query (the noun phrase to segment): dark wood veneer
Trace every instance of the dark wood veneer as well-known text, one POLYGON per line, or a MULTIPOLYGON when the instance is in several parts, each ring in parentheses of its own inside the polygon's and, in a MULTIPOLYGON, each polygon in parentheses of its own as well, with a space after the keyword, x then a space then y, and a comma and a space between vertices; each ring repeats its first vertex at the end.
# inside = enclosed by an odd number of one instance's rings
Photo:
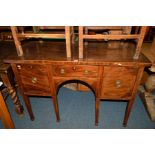
POLYGON ((41 43, 32 41, 34 42, 26 42, 23 46, 24 54, 20 57, 16 54, 14 49, 8 49, 12 54, 6 57, 4 62, 11 63, 17 80, 25 102, 31 118, 33 121, 34 117, 32 110, 31 105, 28 99, 28 95, 37 95, 46 96, 44 95, 52 96, 54 106, 56 114, 57 121, 60 121, 59 112, 57 98, 57 91, 60 85, 65 82, 75 80, 82 81, 88 84, 94 90, 95 94, 96 102, 95 120, 96 126, 99 121, 99 117, 100 99, 109 99, 126 100, 128 101, 123 124, 126 125, 130 114, 133 103, 142 74, 145 66, 151 65, 147 58, 140 54, 138 59, 133 59, 135 51, 135 44, 131 42, 114 41, 102 42, 90 42, 84 50, 84 58, 79 60, 78 53, 78 48, 76 44, 72 49, 72 56, 69 60, 64 53, 66 53, 65 42, 61 41, 52 42, 43 42, 41 43), (36 81, 35 77, 37 78, 37 82, 33 82, 36 81))

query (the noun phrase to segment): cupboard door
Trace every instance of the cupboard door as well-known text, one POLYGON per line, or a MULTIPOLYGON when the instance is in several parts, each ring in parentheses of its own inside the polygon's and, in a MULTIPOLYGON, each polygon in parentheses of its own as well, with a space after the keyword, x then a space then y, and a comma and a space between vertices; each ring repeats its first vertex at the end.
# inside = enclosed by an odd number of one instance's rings
POLYGON ((138 68, 126 67, 113 67, 108 66, 104 67, 103 79, 102 83, 102 87, 101 94, 102 98, 109 99, 127 99, 131 97, 132 91, 136 78, 138 72, 138 68))
POLYGON ((50 89, 49 82, 48 78, 47 67, 43 65, 25 64, 17 64, 16 67, 17 65, 18 74, 21 80, 23 86, 24 92, 25 94, 34 95, 50 95, 50 89))

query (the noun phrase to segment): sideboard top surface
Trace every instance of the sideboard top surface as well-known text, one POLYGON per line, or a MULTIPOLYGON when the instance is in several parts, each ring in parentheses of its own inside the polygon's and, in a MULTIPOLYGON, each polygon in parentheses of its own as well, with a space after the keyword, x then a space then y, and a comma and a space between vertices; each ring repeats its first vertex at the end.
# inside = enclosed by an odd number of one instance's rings
POLYGON ((125 63, 136 63, 144 65, 149 65, 151 64, 149 60, 142 54, 140 54, 140 58, 136 60, 132 58, 135 52, 135 47, 134 43, 130 42, 117 41, 97 42, 89 42, 87 46, 84 46, 84 57, 81 61, 78 57, 78 45, 75 44, 72 48, 72 55, 71 59, 67 59, 66 54, 66 50, 65 41, 52 41, 48 40, 50 41, 28 41, 23 43, 22 48, 23 46, 24 55, 19 57, 16 52, 16 48, 15 47, 14 42, 1 42, 0 45, 0 60, 9 63, 27 63, 25 62, 32 63, 49 63, 53 62, 58 63, 68 63, 89 64, 97 64, 97 65, 105 63, 112 63, 116 62, 125 63))

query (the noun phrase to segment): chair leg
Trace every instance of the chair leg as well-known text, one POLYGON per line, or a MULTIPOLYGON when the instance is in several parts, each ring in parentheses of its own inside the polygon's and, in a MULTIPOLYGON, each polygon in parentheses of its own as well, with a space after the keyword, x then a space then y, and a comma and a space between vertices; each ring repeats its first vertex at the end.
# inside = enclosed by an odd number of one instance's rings
POLYGON ((83 27, 81 26, 79 26, 79 59, 83 59, 83 27))
POLYGON ((71 33, 70 26, 66 26, 65 28, 66 40, 66 46, 67 58, 71 58, 71 35, 70 37, 71 33))
POLYGON ((17 51, 18 56, 22 56, 23 54, 22 46, 21 45, 21 41, 20 43, 19 39, 17 35, 17 27, 15 26, 11 26, 12 35, 14 40, 17 51))
MULTIPOLYGON (((86 36, 88 33, 88 29, 89 28, 85 27, 85 32, 86 36)), ((86 47, 88 45, 88 41, 85 41, 84 45, 85 44, 86 47)))

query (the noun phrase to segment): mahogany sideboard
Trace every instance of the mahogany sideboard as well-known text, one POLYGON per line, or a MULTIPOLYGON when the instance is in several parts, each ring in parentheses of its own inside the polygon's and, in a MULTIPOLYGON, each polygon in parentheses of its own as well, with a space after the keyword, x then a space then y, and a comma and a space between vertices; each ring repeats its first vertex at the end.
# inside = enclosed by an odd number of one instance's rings
POLYGON ((11 49, 12 54, 7 56, 4 61, 11 64, 13 70, 21 92, 31 119, 34 120, 34 116, 28 96, 52 96, 57 121, 60 120, 58 104, 57 98, 57 94, 59 89, 64 83, 68 82, 77 81, 82 83, 88 86, 94 93, 96 101, 94 105, 95 105, 95 124, 98 125, 99 119, 100 100, 122 100, 127 101, 127 104, 123 124, 126 127, 128 120, 140 81, 145 67, 151 65, 148 59, 142 54, 140 54, 139 59, 133 59, 135 48, 134 43, 125 41, 120 41, 96 42, 92 42, 88 44, 88 46, 84 47, 84 58, 79 60, 78 55, 78 46, 75 44, 72 48, 72 57, 68 60, 66 56, 66 51, 65 42, 61 41, 43 42, 36 42, 32 41, 26 42, 23 46, 24 54, 20 57, 11 49))

